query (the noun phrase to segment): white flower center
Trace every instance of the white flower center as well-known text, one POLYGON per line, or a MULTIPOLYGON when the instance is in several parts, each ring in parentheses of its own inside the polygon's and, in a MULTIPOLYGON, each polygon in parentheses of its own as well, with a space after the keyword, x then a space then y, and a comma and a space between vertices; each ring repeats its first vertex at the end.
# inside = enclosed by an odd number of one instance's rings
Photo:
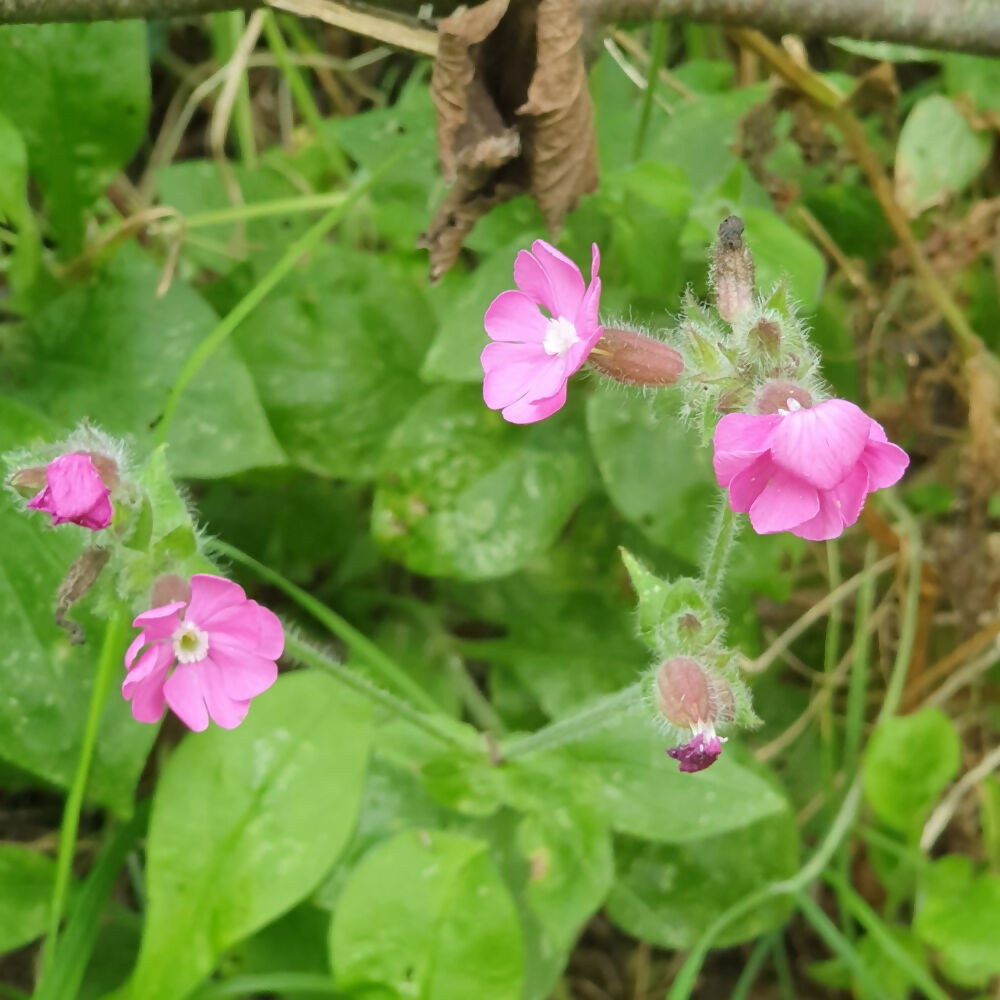
POLYGON ((208 634, 190 622, 183 622, 174 633, 172 637, 172 642, 175 655, 179 663, 184 664, 192 663, 203 659, 207 654, 209 643, 208 634))
POLYGON ((543 348, 548 355, 563 357, 579 339, 574 324, 564 317, 549 319, 543 342, 543 348))

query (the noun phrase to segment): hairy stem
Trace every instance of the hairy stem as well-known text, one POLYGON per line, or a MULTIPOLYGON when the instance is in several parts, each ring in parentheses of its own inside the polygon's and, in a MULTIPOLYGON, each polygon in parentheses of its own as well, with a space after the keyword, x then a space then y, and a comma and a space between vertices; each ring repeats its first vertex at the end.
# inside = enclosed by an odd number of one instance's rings
POLYGON ((556 721, 532 734, 512 738, 499 744, 502 758, 509 759, 555 748, 584 738, 597 732, 616 721, 620 716, 641 705, 641 681, 619 691, 590 703, 571 715, 556 721))

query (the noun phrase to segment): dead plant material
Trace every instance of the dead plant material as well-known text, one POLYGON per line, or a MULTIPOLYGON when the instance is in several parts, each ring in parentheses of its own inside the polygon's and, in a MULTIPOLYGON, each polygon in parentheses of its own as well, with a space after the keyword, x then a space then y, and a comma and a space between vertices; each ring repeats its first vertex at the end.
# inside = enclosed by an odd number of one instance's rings
POLYGON ((433 282, 451 267, 475 222, 497 204, 525 191, 534 197, 550 230, 555 232, 582 195, 597 189, 598 163, 593 116, 581 43, 582 27, 575 0, 488 0, 475 7, 460 11, 442 21, 430 92, 436 108, 439 155, 445 176, 453 185, 419 242, 430 251, 430 277, 433 282))

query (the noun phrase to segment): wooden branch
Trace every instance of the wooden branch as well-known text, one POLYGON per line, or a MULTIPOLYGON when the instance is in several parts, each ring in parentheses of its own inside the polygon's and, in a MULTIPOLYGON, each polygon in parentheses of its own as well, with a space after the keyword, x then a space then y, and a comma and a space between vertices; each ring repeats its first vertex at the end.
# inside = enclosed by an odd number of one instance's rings
POLYGON ((1000 4, 991 0, 580 0, 582 12, 591 19, 605 22, 626 21, 645 21, 676 18, 734 26, 752 27, 765 32, 854 38, 898 43, 930 48, 1000 55, 1000 4))
MULTIPOLYGON (((1000 55, 1000 3, 995 0, 578 0, 583 14, 590 23, 607 24, 622 21, 646 21, 679 18, 694 21, 755 28, 772 33, 791 32, 804 35, 839 36, 899 43, 939 49, 1000 55)), ((139 18, 154 20, 195 15, 226 9, 248 9, 262 5, 263 0, 0 0, 0 24, 139 18)), ((417 19, 428 9, 434 19, 450 14, 461 0, 384 0, 381 5, 339 0, 334 6, 353 9, 363 18, 382 18, 424 29, 434 26, 432 21, 417 19)))

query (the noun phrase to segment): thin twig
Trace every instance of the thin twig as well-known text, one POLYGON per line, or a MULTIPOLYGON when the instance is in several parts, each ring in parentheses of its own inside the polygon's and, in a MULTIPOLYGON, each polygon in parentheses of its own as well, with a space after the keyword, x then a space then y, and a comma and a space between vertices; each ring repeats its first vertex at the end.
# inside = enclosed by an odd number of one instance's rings
POLYGON ((971 769, 951 788, 931 814, 924 826, 920 840, 920 848, 928 854, 940 835, 945 830, 966 794, 980 782, 1000 767, 1000 747, 996 747, 971 769))

